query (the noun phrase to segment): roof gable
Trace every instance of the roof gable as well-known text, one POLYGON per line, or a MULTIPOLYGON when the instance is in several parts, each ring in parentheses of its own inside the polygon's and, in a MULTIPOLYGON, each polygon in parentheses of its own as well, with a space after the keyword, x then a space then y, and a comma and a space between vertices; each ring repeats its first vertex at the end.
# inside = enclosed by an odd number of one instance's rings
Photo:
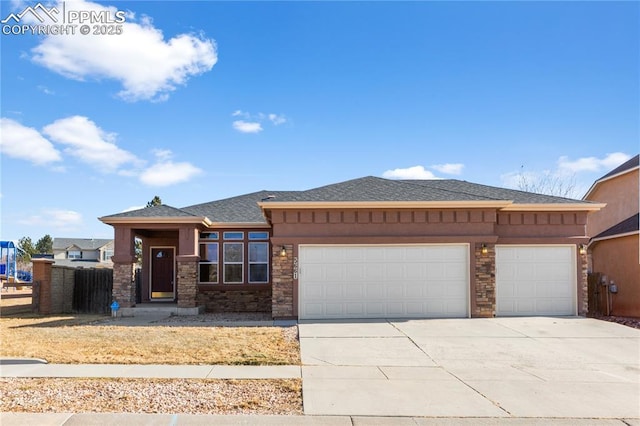
POLYGON ((114 241, 111 239, 102 239, 80 238, 54 238, 52 246, 54 250, 63 250, 72 249, 76 248, 82 250, 97 250, 107 245, 114 241))
POLYGON ((636 155, 636 156, 630 159, 595 181, 583 197, 583 200, 587 200, 597 186, 604 182, 614 178, 620 175, 630 172, 639 168, 640 155, 636 155))

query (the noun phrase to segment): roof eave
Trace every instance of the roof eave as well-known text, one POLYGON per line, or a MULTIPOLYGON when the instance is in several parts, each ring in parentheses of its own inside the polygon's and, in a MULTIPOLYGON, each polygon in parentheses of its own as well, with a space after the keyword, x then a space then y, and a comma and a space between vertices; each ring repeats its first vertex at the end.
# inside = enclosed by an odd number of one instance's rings
POLYGON ((211 229, 234 228, 270 228, 269 224, 265 222, 212 222, 207 226, 211 229))
POLYGON ((99 220, 104 223, 110 225, 133 224, 195 224, 209 226, 212 222, 206 217, 100 217, 99 220))
POLYGON ((588 245, 588 247, 598 242, 625 237, 636 235, 640 234, 640 230, 636 230, 634 231, 633 231, 617 234, 601 237, 596 237, 592 238, 588 245))
POLYGON ((503 211, 558 211, 556 212, 565 211, 580 211, 595 212, 600 210, 606 206, 606 203, 529 203, 515 204, 515 203, 500 209, 503 211))
POLYGON ((264 210, 283 209, 318 209, 351 208, 355 209, 368 208, 383 208, 406 209, 424 208, 424 209, 481 208, 494 208, 501 209, 512 204, 512 201, 506 200, 483 200, 481 201, 338 201, 330 202, 326 201, 280 202, 258 202, 259 207, 264 210))

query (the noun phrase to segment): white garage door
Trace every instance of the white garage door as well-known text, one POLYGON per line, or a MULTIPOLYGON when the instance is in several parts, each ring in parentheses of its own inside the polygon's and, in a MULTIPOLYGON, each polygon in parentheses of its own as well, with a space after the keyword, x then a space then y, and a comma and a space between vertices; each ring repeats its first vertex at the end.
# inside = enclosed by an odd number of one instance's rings
POLYGON ((561 315, 576 315, 576 292, 577 288, 575 248, 571 246, 496 246, 496 316, 561 315))
POLYGON ((358 246, 352 245, 324 246, 299 246, 299 319, 359 318, 446 317, 468 317, 468 284, 468 245, 394 245, 358 246))

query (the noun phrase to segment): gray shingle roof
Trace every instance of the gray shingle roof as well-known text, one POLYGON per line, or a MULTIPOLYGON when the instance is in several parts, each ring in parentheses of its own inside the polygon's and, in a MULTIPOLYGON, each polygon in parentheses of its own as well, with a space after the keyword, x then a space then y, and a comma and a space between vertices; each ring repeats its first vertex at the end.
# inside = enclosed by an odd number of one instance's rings
POLYGON ((624 163, 614 169, 597 180, 599 181, 623 172, 625 171, 639 166, 640 155, 636 155, 636 156, 630 159, 624 163))
POLYGON ((190 213, 196 216, 204 216, 208 218, 213 222, 228 223, 267 223, 258 203, 270 196, 278 197, 282 194, 288 194, 288 192, 276 191, 259 191, 253 193, 191 206, 185 207, 182 210, 190 213))
POLYGON ((596 239, 610 237, 629 233, 640 230, 640 213, 638 213, 621 222, 604 231, 593 238, 596 239))
POLYGON ((61 250, 66 249, 70 247, 75 246, 83 250, 96 250, 112 242, 112 239, 101 239, 79 238, 54 238, 52 246, 54 250, 61 250))
POLYGON ((132 218, 139 217, 143 218, 160 217, 196 217, 196 215, 168 205, 158 205, 130 211, 115 214, 104 217, 107 218, 126 218, 130 217, 132 218))
POLYGON ((301 191, 262 191, 185 207, 179 209, 165 205, 151 207, 112 215, 104 218, 205 217, 215 223, 267 223, 258 202, 282 202, 363 202, 466 201, 513 201, 519 204, 538 204, 542 203, 557 204, 573 203, 582 204, 591 204, 590 202, 483 185, 457 180, 392 180, 370 176, 301 191))

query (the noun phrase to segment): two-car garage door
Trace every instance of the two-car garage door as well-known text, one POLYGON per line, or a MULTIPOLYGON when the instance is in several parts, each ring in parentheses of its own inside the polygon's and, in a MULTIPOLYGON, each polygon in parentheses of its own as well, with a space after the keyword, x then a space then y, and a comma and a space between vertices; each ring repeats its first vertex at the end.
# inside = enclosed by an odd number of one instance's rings
MULTIPOLYGON (((464 318, 469 316, 469 269, 469 244, 421 244, 417 245, 303 245, 299 247, 299 319, 382 318, 464 318)), ((576 260, 575 247, 566 245, 524 246, 497 245, 496 250, 496 316, 576 315, 576 260)))
POLYGON ((361 246, 357 245, 299 246, 299 319, 359 318, 450 317, 468 317, 469 266, 468 259, 469 246, 465 244, 427 244, 423 245, 383 245, 361 246))

